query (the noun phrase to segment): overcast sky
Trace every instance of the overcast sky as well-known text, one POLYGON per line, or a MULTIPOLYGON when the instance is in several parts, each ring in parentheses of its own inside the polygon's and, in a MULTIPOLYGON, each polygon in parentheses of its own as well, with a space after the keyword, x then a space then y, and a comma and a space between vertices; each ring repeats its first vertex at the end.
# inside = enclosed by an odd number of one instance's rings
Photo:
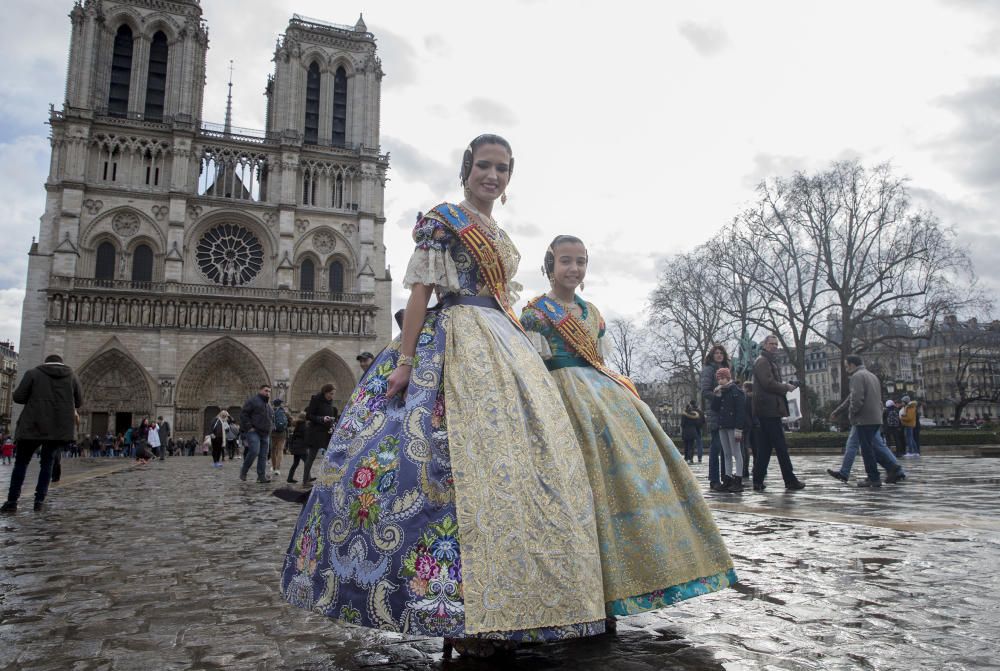
MULTIPOLYGON (((765 177, 823 168, 835 159, 858 157, 868 164, 887 161, 910 179, 913 194, 959 231, 986 286, 1000 288, 1000 3, 983 0, 864 2, 622 2, 518 0, 500 4, 461 2, 270 0, 201 0, 210 32, 204 119, 223 121, 228 64, 234 58, 234 126, 264 128, 264 90, 275 42, 293 12, 351 26, 361 12, 377 39, 385 73, 382 91, 382 150, 392 153, 386 197, 386 244, 395 278, 394 308, 406 299, 399 283, 411 248, 409 233, 415 213, 446 199, 460 199, 457 167, 464 144, 480 132, 498 132, 512 141, 516 162, 507 205, 494 211, 522 251, 520 279, 529 297, 547 288, 539 269, 545 248, 555 234, 572 233, 584 239, 592 256, 584 294, 608 316, 639 316, 665 257, 701 244, 752 199, 754 186, 765 177)), ((13 0, 6 3, 0 34, 3 94, 0 98, 0 200, 6 209, 0 227, 7 254, 0 268, 0 338, 17 340, 28 248, 44 206, 43 183, 48 170, 47 107, 63 100, 72 3, 68 0, 13 0)))

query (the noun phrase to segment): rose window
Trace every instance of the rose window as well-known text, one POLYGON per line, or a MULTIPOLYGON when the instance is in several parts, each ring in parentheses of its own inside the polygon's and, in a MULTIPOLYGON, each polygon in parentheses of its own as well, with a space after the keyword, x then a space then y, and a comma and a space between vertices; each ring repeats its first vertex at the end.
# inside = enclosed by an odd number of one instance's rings
POLYGON ((263 265, 263 249, 258 239, 246 229, 238 225, 226 223, 212 228, 203 235, 196 248, 196 259, 202 275, 212 282, 226 286, 241 286, 249 283, 257 276, 263 265))

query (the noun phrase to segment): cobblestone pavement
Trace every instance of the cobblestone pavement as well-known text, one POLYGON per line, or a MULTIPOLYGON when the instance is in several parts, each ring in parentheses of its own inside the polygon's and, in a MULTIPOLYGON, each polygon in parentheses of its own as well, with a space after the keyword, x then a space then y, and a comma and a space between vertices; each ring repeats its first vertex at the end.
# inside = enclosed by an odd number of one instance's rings
MULTIPOLYGON (((616 670, 669 669, 1000 669, 996 611, 1000 603, 996 562, 1000 554, 1000 459, 930 456, 908 461, 906 483, 868 492, 834 481, 822 472, 837 456, 795 457, 805 491, 784 492, 774 464, 767 492, 709 496, 742 580, 736 588, 621 621, 617 635, 521 650, 505 665, 528 669, 616 670)), ((443 662, 438 639, 415 639, 343 626, 284 604, 278 592, 279 566, 298 510, 267 495, 273 486, 238 482, 235 462, 213 470, 205 457, 178 457, 140 467, 112 460, 68 460, 62 483, 51 492, 48 511, 31 512, 34 470, 29 472, 22 509, 16 515, 0 517, 0 669, 102 670, 107 669, 291 669, 326 670, 367 668, 402 670, 500 668, 487 662, 458 658, 443 662)), ((0 465, 0 487, 8 486, 10 467, 0 465)), ((708 464, 693 466, 702 480, 708 464)))

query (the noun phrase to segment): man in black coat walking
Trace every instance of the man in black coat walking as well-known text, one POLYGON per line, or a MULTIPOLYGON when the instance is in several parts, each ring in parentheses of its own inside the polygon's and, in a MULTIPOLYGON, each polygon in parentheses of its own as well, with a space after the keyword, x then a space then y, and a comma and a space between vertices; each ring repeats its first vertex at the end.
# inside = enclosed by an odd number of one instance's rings
POLYGON ((82 405, 82 388, 72 371, 58 355, 49 355, 43 364, 26 372, 12 396, 14 402, 25 406, 21 414, 15 431, 16 453, 7 500, 0 509, 4 513, 15 513, 29 463, 37 449, 41 448, 40 470, 35 495, 34 508, 37 512, 42 509, 52 475, 53 458, 55 453, 75 438, 77 410, 82 405))

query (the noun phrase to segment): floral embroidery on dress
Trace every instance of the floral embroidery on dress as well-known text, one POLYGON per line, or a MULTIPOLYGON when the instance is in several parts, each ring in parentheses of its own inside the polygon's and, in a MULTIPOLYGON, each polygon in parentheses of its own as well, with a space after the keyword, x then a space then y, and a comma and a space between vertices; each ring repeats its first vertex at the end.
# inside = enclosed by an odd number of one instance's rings
POLYGON ((403 558, 399 577, 408 579, 407 588, 417 600, 409 604, 413 617, 429 630, 444 633, 455 630, 462 626, 464 610, 463 601, 462 566, 460 552, 459 530, 455 519, 447 514, 439 523, 431 525, 403 558))
POLYGON ((331 440, 331 444, 350 438, 366 426, 374 414, 383 410, 387 404, 385 393, 388 388, 388 378, 395 369, 395 357, 385 359, 376 365, 372 366, 353 393, 339 424, 331 440))
POLYGON ((296 563, 296 568, 299 573, 311 575, 315 572, 318 557, 322 554, 324 546, 324 539, 322 529, 321 502, 316 501, 303 528, 295 543, 296 563))
POLYGON ((389 435, 383 438, 375 449, 370 452, 367 457, 360 461, 351 478, 351 482, 355 496, 351 502, 349 510, 351 528, 361 527, 369 529, 378 523, 382 508, 382 497, 390 492, 394 492, 399 466, 399 437, 389 435))
POLYGON ((361 612, 351 604, 345 604, 340 608, 339 615, 340 619, 350 624, 361 625, 361 612))

